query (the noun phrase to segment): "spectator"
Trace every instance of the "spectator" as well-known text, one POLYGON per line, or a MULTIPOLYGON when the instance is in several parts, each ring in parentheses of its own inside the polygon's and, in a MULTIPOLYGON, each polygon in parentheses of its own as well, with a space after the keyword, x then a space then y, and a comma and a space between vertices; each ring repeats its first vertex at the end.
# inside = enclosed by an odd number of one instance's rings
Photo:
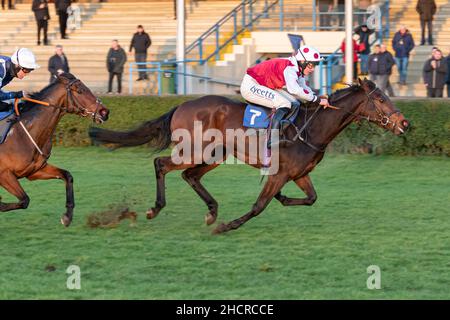
POLYGON ((368 15, 367 13, 367 9, 371 4, 371 0, 359 0, 358 9, 358 24, 361 25, 366 24, 367 22, 368 15))
POLYGON ((410 53, 415 46, 413 38, 410 32, 405 26, 401 26, 398 32, 396 32, 392 41, 392 46, 395 52, 395 58, 398 70, 400 75, 399 84, 404 85, 406 84, 407 72, 409 57, 410 53))
POLYGON ((50 83, 52 83, 56 80, 57 76, 63 73, 68 73, 70 70, 67 57, 65 55, 63 51, 63 46, 61 45, 56 45, 55 50, 55 55, 51 56, 49 60, 48 65, 48 69, 51 75, 50 78, 50 83))
POLYGON ((421 45, 425 45, 425 25, 427 25, 428 31, 428 44, 433 46, 432 33, 432 25, 433 17, 436 12, 437 8, 434 0, 418 0, 416 7, 416 11, 420 14, 421 30, 422 30, 421 37, 421 45))
POLYGON ((362 75, 368 75, 368 58, 369 60, 370 49, 369 38, 372 33, 374 33, 374 30, 368 28, 366 24, 363 24, 355 29, 355 33, 359 35, 359 49, 361 62, 360 66, 362 75))
POLYGON ((73 30, 81 28, 81 9, 78 4, 78 0, 72 0, 71 4, 68 8, 67 14, 68 14, 67 24, 67 28, 71 30, 73 30))
POLYGON ((174 18, 172 19, 176 20, 177 18, 177 0, 173 0, 173 6, 174 14, 174 18))
MULTIPOLYGON (((150 37, 144 30, 143 25, 137 25, 137 32, 134 34, 130 44, 129 51, 131 55, 133 47, 135 50, 135 61, 139 63, 145 63, 147 59, 147 51, 150 46, 152 42, 150 37)), ((144 71, 139 71, 139 77, 137 81, 148 79, 147 73, 144 71)), ((146 69, 146 65, 139 65, 137 69, 146 69)))
POLYGON ((320 19, 319 17, 320 23, 320 27, 327 27, 324 29, 328 29, 329 28, 326 28, 331 26, 331 16, 329 13, 333 11, 333 0, 319 0, 319 13, 320 19))
POLYGON ((382 92, 388 91, 388 95, 392 97, 395 96, 391 85, 389 81, 389 78, 392 71, 392 67, 395 63, 393 56, 386 50, 386 46, 382 44, 383 45, 375 45, 375 53, 369 56, 369 67, 370 79, 375 82, 382 92))
MULTIPOLYGON (((13 3, 12 5, 12 0, 8 0, 8 9, 12 10, 15 9, 13 3)), ((2 0, 2 9, 5 10, 5 4, 6 0, 2 0)))
POLYGON ((433 57, 433 56, 436 51, 436 50, 440 49, 437 47, 433 47, 431 51, 431 57, 433 57))
POLYGON ((337 0, 336 12, 337 12, 336 16, 338 20, 338 29, 339 31, 344 24, 345 12, 345 0, 337 0))
POLYGON ((68 39, 67 35, 66 34, 67 22, 68 16, 67 12, 69 7, 71 4, 71 0, 55 0, 55 8, 56 12, 59 17, 59 23, 60 27, 61 39, 68 39))
POLYGON ((447 90, 447 97, 450 98, 450 52, 446 59, 447 63, 447 76, 446 80, 447 90))
POLYGON ((48 6, 48 1, 46 0, 33 0, 32 5, 32 10, 34 13, 37 24, 37 45, 41 44, 40 38, 41 32, 42 29, 43 31, 43 41, 44 45, 48 45, 47 30, 48 32, 48 20, 50 20, 50 18, 48 6))
POLYGON ((368 61, 369 79, 377 83, 378 79, 377 77, 379 73, 378 59, 380 51, 380 45, 378 44, 374 46, 374 53, 370 55, 368 61))
POLYGON ((390 52, 386 50, 386 45, 382 44, 380 46, 380 53, 379 57, 380 61, 380 77, 378 77, 379 81, 379 87, 383 92, 387 91, 387 94, 391 97, 395 96, 389 79, 392 72, 392 68, 395 64, 395 60, 390 52))
POLYGON ((423 69, 423 77, 425 85, 427 89, 427 97, 443 97, 443 90, 447 77, 448 68, 447 63, 443 58, 442 53, 438 48, 434 53, 432 58, 428 59, 425 63, 423 69))
MULTIPOLYGON (((358 69, 357 71, 358 63, 358 53, 360 49, 360 47, 357 43, 355 39, 352 39, 353 46, 353 80, 356 80, 358 77, 358 69)), ((346 38, 345 37, 341 44, 341 48, 340 48, 344 55, 343 54, 344 65, 346 61, 345 56, 346 38)))
POLYGON ((122 88, 122 76, 124 69, 124 65, 127 61, 127 57, 125 52, 119 44, 117 40, 113 40, 107 56, 107 67, 109 74, 108 93, 112 93, 112 85, 114 76, 118 77, 117 78, 118 84, 118 92, 120 95, 122 88))

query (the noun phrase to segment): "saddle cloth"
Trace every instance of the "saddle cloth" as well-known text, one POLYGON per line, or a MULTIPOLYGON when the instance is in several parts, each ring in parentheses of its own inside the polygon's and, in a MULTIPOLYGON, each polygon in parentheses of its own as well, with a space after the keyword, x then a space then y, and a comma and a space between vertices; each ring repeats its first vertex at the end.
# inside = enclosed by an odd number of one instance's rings
POLYGON ((0 144, 2 144, 5 140, 11 128, 11 127, 14 123, 14 121, 12 121, 15 117, 14 111, 8 111, 4 112, 0 112, 0 144))
MULTIPOLYGON (((262 129, 266 129, 269 127, 271 118, 273 114, 271 109, 257 105, 248 103, 244 113, 243 126, 249 128, 262 129)), ((293 122, 297 116, 298 112, 297 108, 291 111, 283 121, 293 122)))

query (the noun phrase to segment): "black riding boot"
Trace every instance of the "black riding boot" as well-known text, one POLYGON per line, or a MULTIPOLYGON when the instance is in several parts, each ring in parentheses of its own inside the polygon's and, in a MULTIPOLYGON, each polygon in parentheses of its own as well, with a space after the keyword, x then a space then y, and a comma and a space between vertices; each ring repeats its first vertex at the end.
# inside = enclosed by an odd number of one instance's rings
MULTIPOLYGON (((280 128, 281 120, 289 113, 290 109, 288 108, 278 108, 275 113, 272 119, 272 125, 271 129, 281 129, 280 128)), ((271 147, 271 143, 272 137, 271 134, 267 142, 267 148, 270 149, 271 147)), ((279 134, 279 138, 281 135, 281 130, 280 130, 279 134)))
POLYGON ((12 109, 12 106, 6 103, 0 102, 0 112, 4 112, 9 111, 12 109))

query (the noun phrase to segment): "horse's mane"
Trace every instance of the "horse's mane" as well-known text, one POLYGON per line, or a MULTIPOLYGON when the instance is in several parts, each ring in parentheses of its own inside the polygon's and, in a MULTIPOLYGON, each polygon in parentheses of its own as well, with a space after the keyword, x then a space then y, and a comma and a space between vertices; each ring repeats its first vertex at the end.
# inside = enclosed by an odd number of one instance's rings
POLYGON ((341 89, 337 90, 330 95, 329 98, 330 103, 332 104, 346 96, 353 92, 357 92, 361 90, 362 88, 361 86, 357 84, 352 84, 354 85, 349 85, 348 87, 341 89))
MULTIPOLYGON (((353 92, 357 92, 361 90, 363 90, 362 86, 358 84, 352 84, 345 88, 337 90, 330 95, 329 98, 330 103, 332 104, 343 98, 353 92)), ((372 81, 368 80, 365 79, 364 81, 368 86, 370 90, 373 90, 376 86, 372 81)))
MULTIPOLYGON (((41 101, 45 100, 48 95, 56 85, 62 83, 63 79, 70 80, 68 81, 74 80, 77 78, 76 77, 70 73, 64 73, 58 76, 57 75, 56 81, 53 82, 49 84, 45 87, 39 91, 34 92, 30 94, 28 94, 29 97, 36 100, 41 100, 41 101)), ((30 110, 36 106, 37 105, 33 102, 26 101, 22 106, 21 108, 21 112, 26 112, 30 110)))

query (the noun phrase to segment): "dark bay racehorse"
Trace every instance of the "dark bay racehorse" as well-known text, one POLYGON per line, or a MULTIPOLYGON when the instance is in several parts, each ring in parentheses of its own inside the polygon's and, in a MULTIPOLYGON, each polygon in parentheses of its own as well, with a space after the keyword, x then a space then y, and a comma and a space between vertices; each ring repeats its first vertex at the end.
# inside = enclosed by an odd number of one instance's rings
POLYGON ((10 193, 18 198, 19 203, 5 203, 0 201, 0 211, 2 212, 19 209, 26 209, 29 203, 29 198, 21 186, 18 180, 24 177, 31 180, 63 179, 66 185, 66 213, 62 216, 61 221, 65 226, 69 226, 72 220, 74 204, 73 183, 72 175, 67 171, 47 163, 52 147, 52 137, 56 127, 62 116, 68 113, 76 114, 85 117, 91 117, 95 122, 100 123, 107 120, 109 112, 105 107, 82 82, 71 74, 66 73, 59 76, 55 82, 46 87, 41 91, 32 95, 34 99, 47 102, 49 106, 26 102, 18 121, 12 127, 6 140, 0 147, 0 185, 10 193), (21 123, 25 126, 32 138, 28 136, 21 123), (32 139, 36 142, 37 147, 33 144, 32 139))
MULTIPOLYGON (((271 155, 279 157, 279 173, 269 176, 256 202, 247 214, 227 224, 220 224, 213 233, 220 233, 239 228, 245 222, 261 213, 274 197, 285 206, 302 205, 311 205, 316 201, 317 196, 308 173, 322 160, 326 146, 347 126, 353 121, 364 118, 400 136, 410 125, 402 114, 393 105, 389 98, 377 88, 373 82, 365 79, 358 84, 338 91, 330 96, 330 103, 341 109, 335 110, 304 106, 300 115, 317 110, 315 117, 311 119, 305 131, 309 137, 308 144, 298 139, 284 147, 279 148, 279 154, 271 155), (305 194, 307 198, 289 198, 281 194, 282 187, 292 179, 305 194)), ((204 131, 208 129, 218 129, 224 136, 226 129, 244 129, 241 125, 246 104, 218 96, 207 96, 184 103, 158 118, 144 123, 136 129, 128 132, 118 132, 96 128, 91 128, 90 135, 93 140, 100 143, 111 143, 118 147, 133 146, 148 143, 157 150, 164 150, 172 144, 171 134, 178 129, 186 129, 193 135, 195 120, 201 121, 204 131)), ((218 210, 218 204, 201 183, 201 177, 218 166, 219 162, 196 164, 192 161, 175 164, 171 156, 154 158, 157 183, 156 205, 147 212, 147 218, 154 218, 166 204, 165 197, 165 175, 172 170, 184 170, 182 176, 207 205, 209 210, 205 221, 209 225, 216 221, 218 210)), ((231 153, 237 158, 249 163, 249 154, 239 154, 235 148, 231 153)), ((295 120, 296 127, 300 128, 306 122, 302 115, 295 120)), ((292 139, 297 133, 291 125, 285 134, 292 139)), ((250 164, 257 168, 261 168, 263 163, 250 164)), ((225 152, 223 159, 227 157, 225 152)))

